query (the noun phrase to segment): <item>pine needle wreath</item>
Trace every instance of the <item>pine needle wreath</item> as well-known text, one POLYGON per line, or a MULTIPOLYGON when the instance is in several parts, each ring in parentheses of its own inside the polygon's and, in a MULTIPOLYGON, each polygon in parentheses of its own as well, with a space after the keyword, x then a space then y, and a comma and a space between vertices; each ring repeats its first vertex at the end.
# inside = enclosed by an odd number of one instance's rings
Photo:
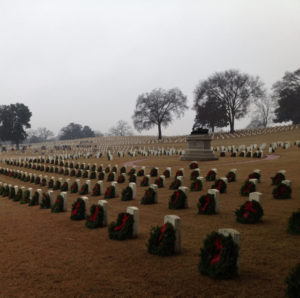
POLYGON ((157 168, 152 168, 150 172, 150 176, 153 177, 157 177, 158 176, 158 172, 157 168))
POLYGON ((182 170, 178 170, 175 175, 175 178, 179 176, 184 176, 183 171, 182 170))
POLYGON ((88 178, 88 171, 87 170, 85 171, 84 172, 82 176, 82 178, 88 178))
POLYGON ((216 177, 216 172, 212 170, 210 170, 207 174, 205 178, 206 178, 206 181, 215 181, 216 177))
POLYGON ((121 200, 124 201, 128 201, 133 199, 133 193, 132 188, 128 186, 128 187, 125 188, 122 192, 121 200))
POLYGON ((130 182, 136 183, 136 175, 134 174, 132 175, 130 175, 129 178, 129 183, 132 183, 130 182))
POLYGON ((272 193, 274 199, 287 199, 291 198, 291 195, 292 191, 291 187, 283 183, 281 183, 276 187, 275 187, 272 193))
POLYGON ((16 201, 20 201, 21 200, 23 195, 23 191, 20 189, 19 189, 15 196, 13 200, 16 201))
POLYGON ((109 186, 106 190, 104 196, 104 198, 110 199, 111 198, 115 198, 116 194, 115 193, 115 187, 113 186, 109 186))
POLYGON ((47 185, 47 181, 44 177, 41 181, 41 184, 40 184, 42 187, 47 185))
POLYGON ((105 178, 105 173, 103 172, 99 172, 98 176, 98 180, 99 180, 103 181, 105 178))
POLYGON ((48 184, 48 188, 50 189, 54 187, 54 180, 52 179, 51 178, 48 184))
POLYGON ((0 195, 2 196, 4 191, 4 187, 2 186, 0 186, 0 195))
POLYGON ((237 223, 238 222, 245 224, 253 224, 258 223, 263 215, 264 214, 263 209, 259 202, 252 200, 254 201, 248 201, 243 204, 240 208, 235 211, 237 223))
POLYGON ((288 221, 288 227, 287 229, 288 233, 293 234, 300 235, 300 208, 298 211, 294 212, 293 212, 288 221))
POLYGON ((78 170, 76 174, 77 179, 78 178, 82 176, 82 174, 81 170, 78 170))
POLYGON ((285 281, 287 285, 286 293, 287 297, 292 298, 299 298, 300 296, 300 263, 298 263, 291 271, 287 278, 286 277, 285 281))
POLYGON ((53 190, 60 190, 61 186, 61 182, 58 180, 57 180, 53 188, 53 190))
POLYGON ((165 177, 166 178, 170 178, 170 170, 166 169, 163 173, 163 174, 165 177))
POLYGON ((198 179, 197 179, 191 183, 191 185, 190 190, 193 191, 201 191, 203 187, 202 181, 198 179))
POLYGON ((220 152, 220 157, 225 157, 226 155, 225 151, 221 151, 223 152, 220 152))
POLYGON ((10 187, 9 191, 8 198, 13 200, 15 196, 15 189, 12 185, 12 187, 10 187))
POLYGON ((109 166, 108 165, 105 169, 105 173, 107 173, 107 174, 111 171, 109 166))
POLYGON ((125 173, 126 173, 126 168, 124 166, 120 168, 120 174, 125 173))
POLYGON ((39 204, 39 193, 36 191, 29 202, 29 206, 35 206, 39 204))
POLYGON ((76 173, 74 169, 72 171, 71 169, 70 176, 70 177, 74 177, 76 173))
POLYGON ((87 228, 94 229, 94 228, 103 227, 104 225, 103 221, 104 219, 104 210, 102 206, 93 204, 90 209, 90 215, 88 216, 85 224, 87 228))
POLYGON ((43 193, 42 196, 41 200, 40 209, 49 209, 51 206, 51 202, 49 194, 47 194, 43 193))
POLYGON ((124 175, 121 174, 118 178, 117 181, 119 183, 124 183, 125 182, 125 178, 124 175))
POLYGON ((199 270, 202 275, 206 275, 212 278, 217 279, 229 279, 235 276, 238 271, 237 262, 239 251, 238 245, 234 242, 231 236, 226 237, 223 235, 213 231, 210 235, 208 235, 204 241, 204 245, 201 249, 200 256, 200 261, 198 267, 199 270))
POLYGON ((256 186, 253 182, 247 181, 246 180, 240 190, 240 194, 243 196, 249 196, 249 195, 251 192, 255 192, 256 190, 256 186))
POLYGON ((189 166, 190 169, 195 169, 199 167, 197 163, 196 162, 192 162, 189 166))
POLYGON ((110 172, 107 178, 107 182, 110 182, 114 181, 115 175, 112 171, 111 174, 110 172))
POLYGON ((197 176, 198 178, 200 174, 198 173, 200 172, 195 170, 191 172, 190 177, 191 180, 196 180, 197 176))
POLYGON ((29 203, 30 199, 30 194, 29 190, 25 190, 23 194, 23 196, 21 200, 20 201, 21 204, 25 204, 29 203))
POLYGON ((156 194, 153 188, 148 188, 145 192, 143 198, 141 200, 141 204, 155 204, 155 198, 156 194))
POLYGON ((4 188, 3 195, 2 193, 3 197, 5 197, 9 196, 9 192, 10 190, 8 185, 7 184, 4 188))
POLYGON ((234 172, 230 171, 226 176, 227 180, 228 178, 228 183, 233 182, 237 181, 236 180, 236 174, 234 172))
POLYGON ((250 174, 249 173, 248 180, 251 179, 257 179, 259 184, 260 182, 261 174, 256 172, 254 172, 250 174))
POLYGON ((84 183, 81 188, 79 194, 82 195, 88 194, 88 184, 86 183, 84 183))
POLYGON ((215 189, 219 190, 220 193, 225 193, 227 188, 227 184, 221 179, 218 179, 211 187, 211 189, 215 189))
POLYGON ((155 178, 154 185, 155 183, 158 187, 159 188, 163 188, 164 186, 164 179, 161 177, 160 177, 156 179, 155 178))
POLYGON ((51 209, 51 212, 54 213, 64 212, 64 200, 62 196, 60 195, 58 195, 54 203, 54 204, 51 209))
POLYGON ((135 168, 131 168, 129 172, 128 171, 128 176, 134 175, 136 173, 136 169, 135 168))
POLYGON ((168 223, 166 223, 162 226, 151 227, 150 232, 150 236, 147 245, 148 252, 151 254, 162 256, 169 256, 174 254, 175 250, 175 242, 176 238, 175 231, 172 224, 168 223))
POLYGON ((96 172, 94 171, 92 171, 89 178, 92 179, 96 179, 96 172))
POLYGON ((92 192, 92 196, 100 196, 101 194, 101 188, 99 183, 96 183, 94 187, 93 188, 92 192))
POLYGON ((38 184, 36 185, 40 184, 40 177, 36 177, 35 182, 35 184, 38 184))
POLYGON ((144 173, 144 169, 140 169, 137 173, 138 178, 139 177, 144 176, 145 172, 144 173))
POLYGON ((85 219, 85 213, 86 209, 84 200, 82 198, 78 198, 72 205, 71 216, 70 215, 71 220, 81 220, 85 219))
POLYGON ((77 193, 78 191, 78 184, 76 181, 71 185, 70 192, 73 193, 77 193))
POLYGON ((182 209, 186 208, 186 202, 187 198, 185 193, 181 190, 176 190, 171 196, 169 202, 169 209, 182 209))
POLYGON ((206 195, 201 196, 199 200, 197 205, 198 209, 198 214, 204 214, 209 215, 216 214, 215 207, 216 207, 214 195, 210 194, 206 194, 206 195))
POLYGON ((140 184, 140 186, 144 187, 149 186, 149 178, 146 176, 144 176, 140 184))
POLYGON ((65 183, 61 186, 61 191, 66 192, 69 190, 69 187, 67 182, 63 182, 65 183))
POLYGON ((117 240, 123 240, 134 237, 133 236, 133 226, 134 220, 132 215, 128 213, 120 213, 118 216, 117 221, 110 224, 108 229, 109 237, 110 239, 117 240))
POLYGON ((175 180, 170 184, 169 189, 178 189, 181 185, 182 183, 180 179, 176 179, 175 177, 175 180))
POLYGON ((273 177, 271 177, 272 183, 272 185, 279 185, 284 179, 285 181, 285 176, 281 173, 275 173, 277 174, 273 177))

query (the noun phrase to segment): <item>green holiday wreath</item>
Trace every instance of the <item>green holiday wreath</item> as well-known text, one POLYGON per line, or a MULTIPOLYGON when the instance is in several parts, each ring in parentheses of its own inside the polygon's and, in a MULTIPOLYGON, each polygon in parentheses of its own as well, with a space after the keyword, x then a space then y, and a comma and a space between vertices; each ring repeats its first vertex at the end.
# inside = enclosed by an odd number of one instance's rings
POLYGON ((93 188, 92 192, 92 196, 100 196, 101 194, 101 188, 99 183, 96 183, 93 188))
POLYGON ((176 238, 175 231, 172 224, 168 223, 166 223, 162 226, 151 227, 150 232, 150 236, 147 245, 148 252, 151 254, 162 256, 166 256, 173 255, 175 250, 175 242, 176 238))
POLYGON ((252 192, 255 192, 256 190, 256 185, 254 183, 247 180, 247 182, 246 180, 240 190, 240 194, 243 196, 250 196, 248 195, 252 192))
POLYGON ((198 214, 204 214, 209 215, 216 214, 215 208, 216 206, 214 195, 210 194, 207 194, 200 197, 197 205, 198 209, 198 214))
POLYGON ((201 191, 203 187, 202 181, 198 179, 194 180, 196 181, 192 181, 190 189, 192 191, 201 191))
POLYGON ((78 198, 72 205, 71 216, 70 215, 71 220, 81 220, 85 219, 85 215, 86 209, 84 200, 82 198, 78 198))
POLYGON ((287 297, 292 298, 299 298, 300 296, 300 263, 298 263, 291 271, 287 278, 285 279, 286 285, 287 283, 286 293, 287 297))
POLYGON ((79 192, 80 195, 83 195, 88 194, 88 184, 86 183, 84 183, 81 188, 79 192))
POLYGON ((228 178, 228 183, 236 181, 236 174, 234 172, 230 171, 226 176, 227 180, 228 178))
POLYGON ((154 204, 155 202, 155 198, 156 194, 153 188, 148 188, 145 192, 143 198, 141 200, 141 204, 154 204))
POLYGON ((126 188, 122 190, 122 194, 121 199, 123 201, 128 201, 133 199, 133 193, 132 188, 128 186, 127 188, 126 186, 126 188))
POLYGON ((227 184, 223 181, 225 180, 219 179, 217 180, 216 180, 214 184, 211 187, 211 189, 215 189, 219 190, 220 193, 224 193, 226 192, 227 184))
POLYGON ((259 222, 261 218, 264 214, 263 209, 259 202, 252 200, 254 201, 248 201, 243 204, 240 208, 235 211, 237 221, 244 224, 254 224, 259 222))
POLYGON ((64 212, 64 200, 62 196, 60 195, 58 195, 54 203, 54 204, 51 209, 51 212, 55 213, 64 212))
POLYGON ((285 176, 281 173, 276 173, 274 177, 271 177, 272 183, 272 185, 279 185, 284 179, 285 181, 285 176))
POLYGON ((115 187, 111 185, 112 186, 107 187, 106 192, 105 190, 104 198, 110 199, 111 198, 115 198, 116 194, 115 193, 115 187))
POLYGON ((156 184, 158 188, 163 188, 164 186, 164 179, 162 177, 158 177, 160 178, 155 179, 154 184, 156 184))
POLYGON ((104 225, 103 221, 104 219, 104 210, 102 206, 93 204, 90 209, 90 216, 88 216, 85 224, 87 228, 93 229, 99 227, 103 227, 104 225))
POLYGON ((288 227, 287 229, 288 233, 293 234, 300 235, 300 208, 298 211, 294 212, 293 212, 288 221, 288 227))
POLYGON ((181 186, 182 183, 180 179, 178 179, 174 178, 176 179, 172 182, 171 183, 169 187, 169 189, 174 189, 172 190, 177 189, 181 186))
POLYGON ((149 177, 145 176, 144 176, 140 184, 140 186, 145 187, 145 186, 149 186, 149 177))
POLYGON ((181 190, 177 190, 171 195, 168 206, 169 204, 169 209, 182 209, 186 208, 186 202, 187 198, 185 193, 181 190))
POLYGON ((275 187, 272 193, 274 199, 287 199, 291 198, 291 195, 292 191, 291 187, 283 183, 281 183, 276 187, 275 187))
POLYGON ((35 206, 39 204, 39 193, 36 191, 29 202, 29 205, 27 206, 35 206))
POLYGON ((237 261, 239 253, 239 249, 237 244, 233 240, 231 236, 226 237, 223 235, 213 231, 210 235, 208 235, 204 241, 204 245, 201 249, 200 256, 200 261, 198 267, 201 274, 206 275, 212 278, 217 279, 229 279, 235 276, 238 272, 237 261))
POLYGON ((49 194, 43 193, 42 196, 40 205, 40 209, 49 209, 51 206, 51 202, 49 194))
POLYGON ((133 236, 133 226, 134 220, 132 215, 128 213, 120 213, 118 216, 117 221, 110 224, 108 229, 109 237, 110 239, 117 240, 123 240, 134 237, 133 236))
POLYGON ((210 170, 207 174, 205 178, 206 178, 206 181, 215 181, 216 177, 216 172, 212 170, 210 170))

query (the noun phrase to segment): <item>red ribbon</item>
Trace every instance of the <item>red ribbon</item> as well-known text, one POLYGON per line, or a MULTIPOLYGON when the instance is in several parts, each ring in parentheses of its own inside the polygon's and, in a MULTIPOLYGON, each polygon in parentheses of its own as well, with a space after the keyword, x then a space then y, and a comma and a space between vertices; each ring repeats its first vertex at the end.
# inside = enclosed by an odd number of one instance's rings
POLYGON ((88 220, 94 222, 99 212, 99 206, 96 206, 94 214, 89 217, 88 220))
POLYGON ((78 211, 80 204, 80 202, 77 202, 72 212, 72 216, 76 215, 78 211))
POLYGON ((158 241, 159 244, 161 244, 163 237, 164 233, 165 235, 166 228, 166 224, 164 224, 160 230, 160 235, 158 241))
POLYGON ((250 212, 257 213, 257 210, 253 208, 253 203, 250 201, 249 203, 248 201, 244 207, 244 210, 243 217, 246 218, 248 217, 250 212))
POLYGON ((177 191, 174 199, 174 203, 175 205, 180 195, 180 193, 181 192, 177 191))
POLYGON ((216 248, 216 253, 213 257, 210 262, 210 265, 214 265, 220 260, 222 247, 223 247, 221 243, 219 238, 216 238, 214 244, 216 248))
POLYGON ((209 196, 206 196, 205 199, 205 203, 203 207, 200 209, 204 212, 205 211, 211 200, 209 196))
POLYGON ((216 187, 217 190, 220 190, 222 186, 223 182, 221 181, 219 181, 216 187))
POLYGON ((121 232, 124 227, 129 217, 129 215, 125 214, 123 216, 121 225, 114 228, 114 231, 118 231, 119 229, 121 232))

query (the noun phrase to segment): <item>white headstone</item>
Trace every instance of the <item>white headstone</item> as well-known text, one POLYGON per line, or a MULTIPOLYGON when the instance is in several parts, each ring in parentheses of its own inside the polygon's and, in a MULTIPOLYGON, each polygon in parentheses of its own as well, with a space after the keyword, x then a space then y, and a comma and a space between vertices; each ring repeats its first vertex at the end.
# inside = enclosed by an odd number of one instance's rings
POLYGON ((290 187, 291 187, 291 181, 289 180, 284 180, 280 183, 282 183, 290 187))
POLYGON ((84 201, 85 207, 85 216, 87 216, 89 209, 89 201, 88 197, 84 196, 81 196, 83 197, 79 197, 84 201))
POLYGON ((219 190, 215 189, 208 189, 208 194, 212 195, 214 196, 215 204, 215 212, 218 213, 219 213, 219 200, 220 194, 219 190))
POLYGON ((111 183, 112 187, 113 185, 115 189, 115 195, 117 198, 118 194, 118 186, 117 188, 118 183, 114 181, 114 182, 111 183))
POLYGON ((176 237, 175 242, 175 253, 180 253, 181 251, 181 221, 180 217, 179 217, 175 215, 166 215, 164 218, 164 223, 168 223, 172 224, 173 228, 174 228, 176 237))
POLYGON ((64 206, 63 207, 63 211, 67 211, 67 192, 61 192, 60 194, 63 198, 64 206))
POLYGON ((127 207, 127 211, 126 212, 132 215, 133 215, 134 220, 133 227, 133 237, 137 237, 138 236, 139 228, 139 209, 136 207, 127 207))
POLYGON ((188 196, 189 188, 184 186, 180 186, 178 189, 184 192, 186 196, 185 205, 185 206, 183 207, 188 208, 188 196))
POLYGON ((108 202, 105 200, 99 200, 98 202, 98 206, 99 205, 103 207, 104 214, 103 221, 103 226, 107 226, 108 222, 108 215, 107 210, 108 202))
POLYGON ((251 192, 249 195, 249 200, 252 201, 256 201, 262 205, 263 203, 263 194, 259 192, 251 192))
POLYGON ((128 184, 130 185, 129 186, 132 190, 132 199, 135 199, 136 197, 136 183, 132 182, 128 184))

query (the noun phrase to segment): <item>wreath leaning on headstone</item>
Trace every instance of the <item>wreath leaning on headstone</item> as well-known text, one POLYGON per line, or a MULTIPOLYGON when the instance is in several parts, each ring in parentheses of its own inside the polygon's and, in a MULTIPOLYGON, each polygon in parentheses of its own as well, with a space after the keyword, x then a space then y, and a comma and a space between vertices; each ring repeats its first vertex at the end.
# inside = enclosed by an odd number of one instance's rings
POLYGON ((96 183, 93 188, 92 192, 92 196, 100 196, 101 194, 101 188, 99 184, 100 183, 96 183))
POLYGON ((236 181, 236 174, 232 171, 231 171, 226 175, 226 179, 227 178, 229 183, 232 182, 236 181))
POLYGON ((84 183, 81 188, 79 192, 80 195, 83 195, 88 194, 88 184, 86 183, 84 183))
POLYGON ((29 202, 29 206, 34 206, 38 205, 39 201, 39 193, 36 191, 29 202))
POLYGON ((191 185, 190 190, 193 191, 201 191, 203 187, 202 181, 198 179, 197 179, 191 183, 191 185))
POLYGON ((216 172, 212 170, 210 170, 207 174, 205 178, 206 178, 206 181, 215 181, 216 177, 216 172))
POLYGON ((258 202, 254 200, 252 201, 248 201, 243 204, 240 208, 235 211, 237 221, 244 224, 254 224, 260 221, 260 220, 264 213, 262 208, 259 202, 258 202))
POLYGON ((250 174, 249 173, 248 180, 251 179, 257 179, 259 184, 260 182, 261 174, 257 172, 254 172, 250 174))
POLYGON ((225 181, 221 179, 219 179, 212 185, 211 189, 215 189, 219 190, 220 193, 225 193, 226 191, 227 185, 225 181))
POLYGON ((148 188, 145 192, 145 193, 142 199, 141 200, 141 204, 154 204, 155 202, 155 194, 156 196, 154 189, 152 188, 148 188))
POLYGON ((162 256, 166 256, 173 255, 175 250, 175 242, 176 238, 175 231, 173 225, 169 223, 166 223, 162 226, 151 227, 150 232, 150 236, 147 245, 148 252, 151 254, 162 256))
POLYGON ((256 185, 252 182, 247 180, 247 182, 246 180, 240 190, 240 194, 243 196, 250 196, 248 195, 252 192, 255 192, 256 190, 256 185))
POLYGON ((192 162, 189 166, 190 169, 195 169, 199 167, 197 163, 196 162, 192 162))
POLYGON ((20 201, 21 200, 23 195, 23 191, 20 189, 19 189, 15 196, 13 200, 16 201, 20 201))
POLYGON ((131 187, 127 186, 126 188, 122 190, 122 194, 121 199, 123 201, 128 201, 133 199, 133 192, 131 187))
POLYGON ((169 209, 184 209, 186 205, 187 196, 186 195, 183 190, 176 190, 171 196, 169 202, 169 209))
POLYGON ((206 275, 212 278, 217 279, 228 279, 234 277, 238 271, 237 262, 239 251, 238 245, 234 242, 231 236, 226 237, 223 235, 213 231, 210 235, 208 235, 204 241, 204 245, 201 249, 200 256, 200 261, 198 267, 201 274, 206 275))
POLYGON ((206 194, 206 195, 201 196, 199 200, 197 205, 198 209, 198 214, 204 214, 209 215, 216 214, 215 209, 215 200, 214 195, 210 194, 206 194))
POLYGON ((279 185, 284 179, 285 181, 285 176, 281 173, 276 173, 274 177, 271 177, 272 183, 272 185, 279 185))
POLYGON ((105 192, 104 197, 109 199, 110 198, 115 198, 115 188, 114 186, 111 186, 107 187, 107 188, 105 192))
POLYGON ((190 179, 193 180, 195 180, 198 176, 199 178, 200 173, 199 175, 199 171, 193 170, 190 175, 190 179))
POLYGON ((291 194, 292 190, 291 187, 283 183, 281 183, 276 187, 275 187, 272 193, 274 199, 287 199, 291 198, 291 194))
POLYGON ((81 220, 85 219, 85 213, 86 209, 84 200, 82 198, 78 198, 72 205, 71 216, 69 217, 73 220, 81 220))
POLYGON ((169 185, 169 189, 178 189, 181 185, 182 183, 180 179, 175 178, 175 180, 171 182, 170 187, 169 185))
POLYGON ((144 176, 140 184, 140 186, 144 187, 142 186, 146 187, 144 186, 149 186, 149 178, 146 176, 144 176))
POLYGON ((158 188, 163 188, 164 186, 164 179, 161 177, 157 177, 159 178, 155 179, 154 184, 156 184, 158 188))
POLYGON ((103 222, 104 218, 104 210, 102 206, 93 204, 90 209, 90 216, 87 217, 86 224, 85 224, 87 228, 94 229, 92 228, 102 227, 104 226, 103 222))
POLYGON ((43 193, 42 196, 41 200, 40 209, 49 209, 51 205, 50 197, 49 194, 47 194, 43 193))
POLYGON ((163 174, 165 177, 166 178, 170 178, 170 171, 171 170, 167 169, 163 172, 163 174))
POLYGON ((112 222, 109 226, 108 232, 109 234, 109 238, 115 240, 124 240, 130 238, 132 238, 133 234, 133 226, 134 220, 132 215, 128 213, 119 213, 118 217, 116 222, 112 222))
POLYGON ((51 212, 55 213, 64 212, 64 200, 62 196, 60 195, 58 195, 54 203, 54 204, 51 209, 51 212))

